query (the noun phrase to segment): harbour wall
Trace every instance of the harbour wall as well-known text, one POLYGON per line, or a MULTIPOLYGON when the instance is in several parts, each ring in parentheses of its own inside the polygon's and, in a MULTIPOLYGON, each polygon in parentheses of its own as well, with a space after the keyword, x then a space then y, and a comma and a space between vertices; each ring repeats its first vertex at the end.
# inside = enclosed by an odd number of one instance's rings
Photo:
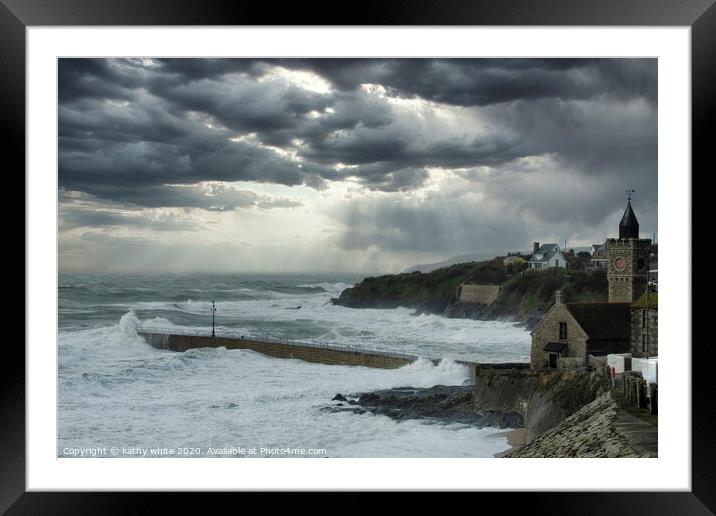
POLYGON ((298 359, 310 362, 332 365, 349 365, 379 368, 398 368, 414 362, 418 357, 413 356, 336 347, 321 347, 302 343, 235 337, 192 335, 186 335, 138 331, 138 335, 142 337, 151 345, 156 348, 182 352, 192 348, 215 347, 224 347, 228 349, 246 349, 255 351, 268 356, 287 359, 298 359))
MULTIPOLYGON (((296 359, 330 365, 345 365, 392 369, 399 368, 412 363, 421 358, 438 365, 440 358, 425 357, 374 350, 336 346, 325 344, 295 341, 282 341, 278 339, 246 337, 231 335, 219 335, 213 336, 201 334, 171 333, 167 331, 150 331, 141 329, 136 332, 155 348, 181 352, 196 348, 215 347, 223 347, 227 349, 248 349, 271 357, 287 359, 296 359)), ((481 370, 510 371, 527 371, 530 363, 482 363, 460 360, 454 360, 458 364, 467 366, 470 372, 471 380, 475 381, 477 372, 481 370)))

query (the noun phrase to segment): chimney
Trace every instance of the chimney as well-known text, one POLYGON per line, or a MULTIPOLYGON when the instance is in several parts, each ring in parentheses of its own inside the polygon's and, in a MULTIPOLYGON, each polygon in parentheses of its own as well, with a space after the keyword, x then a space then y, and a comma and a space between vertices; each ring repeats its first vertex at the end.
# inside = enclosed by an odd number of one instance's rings
POLYGON ((562 304, 563 300, 562 291, 558 289, 555 294, 555 304, 562 304))
POLYGON ((533 254, 535 254, 538 252, 539 246, 540 248, 539 242, 534 242, 533 245, 533 254))

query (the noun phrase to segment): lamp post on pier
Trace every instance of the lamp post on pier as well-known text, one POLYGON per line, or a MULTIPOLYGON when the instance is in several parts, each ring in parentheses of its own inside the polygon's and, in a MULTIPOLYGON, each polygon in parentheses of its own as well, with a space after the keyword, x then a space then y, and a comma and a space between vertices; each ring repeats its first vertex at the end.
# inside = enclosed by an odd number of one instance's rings
POLYGON ((216 309, 214 300, 212 300, 212 332, 211 336, 214 337, 215 337, 215 315, 216 309))

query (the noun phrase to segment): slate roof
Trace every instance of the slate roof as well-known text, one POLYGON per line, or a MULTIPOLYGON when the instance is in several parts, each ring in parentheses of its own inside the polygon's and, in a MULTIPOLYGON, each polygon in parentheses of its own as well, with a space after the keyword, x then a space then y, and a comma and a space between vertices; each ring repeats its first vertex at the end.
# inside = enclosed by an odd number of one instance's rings
POLYGON ((587 334, 590 340, 607 340, 626 339, 630 338, 631 325, 630 312, 631 305, 627 303, 567 303, 566 307, 587 334))
POLYGON ((532 255, 529 261, 534 263, 535 262, 546 262, 550 260, 556 253, 560 252, 558 244, 543 244, 538 248, 537 252, 532 255))
POLYGON ((639 224, 629 201, 619 225, 619 238, 639 238, 639 224))
POLYGON ((549 342, 544 346, 543 351, 552 352, 562 352, 566 347, 566 343, 562 342, 549 342))
POLYGON ((538 248, 537 253, 538 254, 543 254, 547 253, 556 249, 558 249, 558 244, 554 243, 550 243, 552 244, 543 244, 538 248))
POLYGON ((608 258, 607 253, 606 245, 602 244, 592 255, 591 259, 594 260, 605 260, 608 258))

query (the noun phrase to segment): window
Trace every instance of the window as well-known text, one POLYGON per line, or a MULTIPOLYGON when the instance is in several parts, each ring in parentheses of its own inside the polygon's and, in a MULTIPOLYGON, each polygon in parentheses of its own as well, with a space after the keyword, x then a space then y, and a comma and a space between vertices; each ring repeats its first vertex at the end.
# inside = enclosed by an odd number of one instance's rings
POLYGON ((563 322, 559 323, 559 339, 562 340, 566 340, 567 338, 567 324, 566 322, 563 322))
POLYGON ((642 352, 648 352, 649 342, 649 335, 645 334, 643 334, 642 337, 642 352))
POLYGON ((642 328, 646 328, 647 318, 648 314, 646 309, 642 309, 641 313, 642 317, 642 328))

